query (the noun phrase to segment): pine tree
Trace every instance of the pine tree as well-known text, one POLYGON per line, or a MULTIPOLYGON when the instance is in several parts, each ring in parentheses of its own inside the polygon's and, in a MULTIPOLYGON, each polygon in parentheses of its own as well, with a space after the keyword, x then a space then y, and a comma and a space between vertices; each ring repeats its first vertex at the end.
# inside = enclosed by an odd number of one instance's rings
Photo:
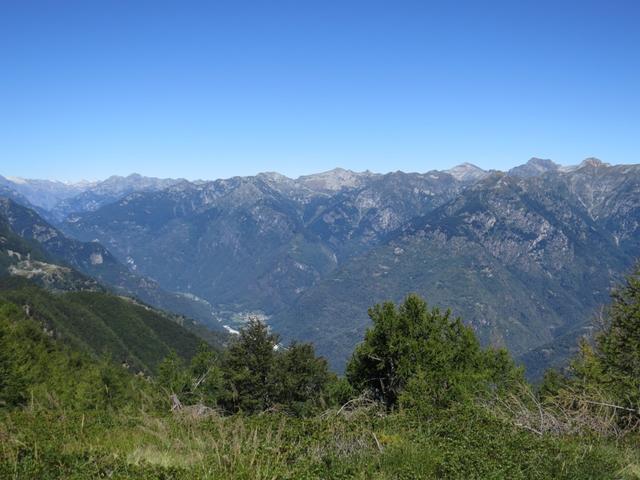
POLYGON ((184 395, 188 393, 189 389, 189 376, 184 363, 183 359, 178 356, 176 352, 172 350, 169 354, 160 364, 158 368, 158 381, 159 385, 166 389, 168 393, 177 395, 181 400, 185 400, 184 395))
POLYGON ((604 383, 609 384, 619 401, 632 405, 636 408, 640 405, 640 262, 622 285, 612 293, 612 303, 607 313, 608 324, 604 332, 597 337, 596 344, 603 374, 604 383))
POLYGON ((277 355, 277 366, 276 375, 278 387, 277 401, 285 406, 290 412, 302 415, 310 412, 314 406, 320 403, 330 377, 326 360, 322 358, 316 357, 314 347, 310 344, 292 343, 289 347, 277 355))
POLYGON ((419 391, 424 400, 435 406, 447 406, 453 401, 466 398, 470 392, 483 388, 487 389, 509 380, 519 378, 519 371, 505 352, 491 350, 483 351, 471 329, 463 325, 459 318, 451 319, 449 310, 442 314, 438 308, 429 309, 424 301, 416 295, 409 295, 397 309, 391 301, 368 310, 373 326, 366 332, 364 342, 357 347, 347 367, 347 377, 356 389, 371 391, 390 408, 396 405, 401 394, 413 378, 412 391, 419 391))
POLYGON ((276 390, 275 367, 276 349, 279 340, 278 336, 269 332, 267 325, 256 319, 251 319, 245 327, 241 329, 238 338, 229 346, 223 369, 223 374, 228 391, 227 406, 234 411, 253 412, 263 410, 273 405, 277 395, 276 390))
POLYGON ((208 406, 214 406, 221 395, 223 389, 221 369, 215 354, 207 344, 203 343, 199 345, 197 353, 192 359, 189 366, 190 387, 190 402, 204 404, 208 406))

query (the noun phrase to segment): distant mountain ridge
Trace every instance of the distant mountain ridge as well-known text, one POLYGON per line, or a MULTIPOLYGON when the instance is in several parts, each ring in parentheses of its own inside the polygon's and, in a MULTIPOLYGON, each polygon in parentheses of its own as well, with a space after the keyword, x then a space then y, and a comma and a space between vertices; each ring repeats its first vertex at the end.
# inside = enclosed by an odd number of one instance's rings
POLYGON ((155 279, 162 288, 206 300, 219 321, 235 329, 251 316, 261 316, 287 337, 313 341, 338 371, 367 325, 366 308, 384 299, 399 300, 410 291, 423 294, 431 303, 451 308, 473 327, 485 342, 506 345, 528 362, 531 371, 539 371, 546 358, 557 363, 567 356, 563 349, 550 355, 526 354, 560 339, 567 346, 567 332, 581 331, 596 306, 607 301, 608 289, 640 256, 640 165, 610 165, 590 157, 577 166, 565 167, 545 159, 535 158, 506 172, 486 171, 468 163, 445 171, 374 173, 339 169, 294 179, 275 173, 208 181, 130 179, 130 186, 109 189, 101 202, 85 201, 102 194, 90 189, 59 204, 52 215, 66 235, 88 242, 96 239, 135 274, 155 279))
POLYGON ((12 191, 28 201, 30 206, 37 208, 51 219, 60 220, 69 214, 78 211, 92 211, 103 205, 117 200, 130 193, 142 191, 156 191, 183 181, 182 179, 162 179, 142 176, 134 173, 126 177, 114 175, 102 181, 65 182, 0 176, 0 190, 4 187, 5 192, 12 191))
MULTIPOLYGON (((557 338, 563 340, 563 348, 569 345, 564 333, 583 330, 591 320, 592 312, 600 305, 608 302, 609 289, 631 266, 640 251, 637 241, 640 215, 640 166, 616 169, 587 165, 572 175, 526 179, 495 174, 467 188, 455 198, 423 216, 417 217, 387 238, 387 242, 347 261, 300 298, 292 308, 275 316, 272 321, 276 329, 299 338, 309 338, 316 342, 320 352, 332 351, 344 363, 352 347, 355 335, 369 325, 365 309, 373 303, 387 299, 397 301, 410 291, 415 291, 436 305, 451 308, 471 325, 485 342, 508 346, 515 355, 525 355, 535 344, 549 346, 557 338), (594 189, 604 193, 599 201, 591 196, 594 189), (339 317, 350 318, 349 322, 334 322, 339 317), (585 197, 594 199, 587 205, 585 197)), ((541 372, 545 356, 523 356, 531 371, 541 372)), ((567 349, 553 356, 553 362, 566 358, 567 349)))
POLYGON ((513 168, 508 171, 509 175, 527 178, 543 175, 544 173, 551 172, 556 172, 560 170, 561 166, 548 159, 542 159, 533 157, 527 163, 513 168))
MULTIPOLYGON (((28 202, 30 206, 42 209, 59 220, 70 214, 87 211, 93 211, 102 206, 116 201, 130 193, 141 192, 159 191, 178 184, 190 184, 199 185, 211 182, 201 180, 192 182, 182 179, 146 177, 136 173, 125 176, 114 175, 102 181, 91 181, 65 182, 61 181, 0 176, 0 193, 4 195, 17 195, 28 202)), ((267 172, 256 175, 275 185, 288 185, 295 190, 306 189, 310 191, 330 193, 346 188, 354 188, 364 185, 367 181, 386 175, 369 171, 357 172, 341 168, 336 168, 329 171, 301 176, 294 179, 276 172, 267 172)), ((551 161, 534 157, 525 164, 511 169, 508 173, 517 176, 536 176, 551 170, 560 171, 568 171, 579 166, 563 167, 551 161)), ((466 162, 441 172, 447 173, 461 181, 475 181, 486 177, 490 172, 482 169, 471 163, 466 162)), ((600 160, 591 158, 584 161, 600 160)))

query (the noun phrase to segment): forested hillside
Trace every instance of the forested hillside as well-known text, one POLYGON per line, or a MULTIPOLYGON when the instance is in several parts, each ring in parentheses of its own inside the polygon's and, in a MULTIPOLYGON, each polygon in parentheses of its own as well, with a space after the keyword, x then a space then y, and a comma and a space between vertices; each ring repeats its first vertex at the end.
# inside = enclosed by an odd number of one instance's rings
POLYGON ((158 363, 172 351, 176 351, 181 357, 190 359, 196 352, 198 345, 203 341, 164 314, 124 297, 119 297, 103 292, 74 292, 55 295, 27 282, 4 280, 0 282, 0 300, 12 303, 22 308, 29 317, 42 324, 43 328, 56 338, 63 340, 75 348, 81 349, 97 357, 105 355, 111 358, 114 362, 128 364, 133 371, 151 372, 157 367, 158 363))

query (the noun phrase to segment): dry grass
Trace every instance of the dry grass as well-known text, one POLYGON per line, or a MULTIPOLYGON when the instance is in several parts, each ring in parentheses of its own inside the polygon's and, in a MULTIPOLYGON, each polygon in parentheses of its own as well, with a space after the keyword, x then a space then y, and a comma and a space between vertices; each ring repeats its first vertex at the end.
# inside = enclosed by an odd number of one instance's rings
POLYGON ((601 436, 618 438, 638 431, 640 420, 635 410, 616 405, 601 392, 593 390, 587 393, 567 388, 554 397, 543 402, 536 396, 528 385, 522 385, 518 391, 494 399, 484 404, 493 414, 519 428, 525 429, 538 435, 550 434, 555 435, 574 435, 593 434, 601 436))

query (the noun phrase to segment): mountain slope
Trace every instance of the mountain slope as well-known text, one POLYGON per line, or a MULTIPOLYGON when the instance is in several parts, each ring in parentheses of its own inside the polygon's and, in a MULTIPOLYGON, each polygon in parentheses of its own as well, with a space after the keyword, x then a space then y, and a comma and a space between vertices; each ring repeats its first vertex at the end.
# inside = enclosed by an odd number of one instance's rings
POLYGON ((85 185, 83 189, 75 195, 62 198, 50 208, 51 213, 56 220, 62 220, 71 214, 79 212, 93 211, 103 206, 114 202, 134 192, 152 192, 164 189, 181 182, 181 179, 162 179, 142 176, 138 174, 132 174, 126 177, 113 176, 103 181, 85 185))
POLYGON ((49 211, 55 208, 58 203, 81 193, 93 185, 88 182, 83 182, 75 184, 56 181, 32 179, 13 178, 7 178, 1 177, 0 183, 16 192, 28 200, 30 205, 49 211))
POLYGON ((76 212, 92 211, 102 206, 116 201, 131 193, 136 192, 158 191, 183 181, 179 179, 162 179, 142 176, 138 174, 132 174, 126 177, 114 175, 105 180, 94 182, 83 181, 75 183, 35 179, 11 178, 0 177, 0 195, 7 196, 21 205, 34 209, 48 220, 57 222, 76 212))
POLYGON ((63 225, 67 233, 83 240, 99 239, 121 260, 129 262, 141 273, 157 280, 164 288, 193 294, 214 304, 219 316, 229 321, 257 310, 268 315, 292 305, 301 293, 311 288, 346 259, 365 252, 382 241, 391 232, 417 214, 429 211, 457 194, 462 184, 446 173, 410 174, 399 172, 383 175, 337 171, 294 180, 272 174, 195 184, 184 182, 158 192, 132 194, 117 202, 71 218, 63 225))
POLYGON ((560 167, 559 165, 548 159, 541 159, 533 157, 526 164, 515 167, 509 170, 507 174, 514 176, 525 178, 536 177, 548 172, 554 172, 559 171, 560 167))
POLYGON ((155 282, 133 273, 116 259, 110 252, 97 242, 83 242, 68 238, 49 224, 34 211, 16 203, 7 198, 0 197, 0 226, 4 225, 5 239, 20 243, 21 248, 10 254, 11 248, 0 245, 0 258, 6 259, 11 256, 22 264, 14 267, 27 271, 22 276, 30 276, 44 269, 55 271, 57 277, 70 275, 78 279, 77 272, 96 279, 123 294, 136 296, 145 302, 163 309, 186 315, 197 320, 207 322, 213 325, 210 307, 206 302, 165 291, 155 282), (34 249, 38 252, 38 258, 29 258, 34 249), (40 259, 40 263, 35 265, 32 261, 40 259))
POLYGON ((627 169, 620 180, 620 172, 585 165, 574 173, 526 180, 495 174, 465 190, 457 198, 428 214, 415 219, 391 236, 389 243, 374 249, 364 256, 353 258, 300 298, 295 307, 274 317, 271 321, 275 328, 294 338, 304 338, 316 342, 319 352, 332 358, 334 367, 340 368, 367 325, 366 308, 374 303, 389 299, 397 301, 410 292, 416 292, 435 305, 450 307, 474 328, 483 341, 509 346, 516 356, 547 343, 589 322, 593 309, 608 300, 609 287, 631 266, 638 253, 637 240, 640 169, 627 169), (587 193, 594 203, 585 203, 587 193), (597 218, 595 212, 607 213, 597 218))
POLYGON ((115 361, 127 364, 136 371, 153 372, 162 359, 173 350, 184 358, 192 358, 202 340, 165 315, 159 312, 125 298, 120 298, 104 292, 74 292, 55 295, 46 291, 23 280, 11 279, 0 280, 0 301, 10 302, 22 307, 29 317, 39 322, 52 335, 96 356, 108 355, 115 361))

